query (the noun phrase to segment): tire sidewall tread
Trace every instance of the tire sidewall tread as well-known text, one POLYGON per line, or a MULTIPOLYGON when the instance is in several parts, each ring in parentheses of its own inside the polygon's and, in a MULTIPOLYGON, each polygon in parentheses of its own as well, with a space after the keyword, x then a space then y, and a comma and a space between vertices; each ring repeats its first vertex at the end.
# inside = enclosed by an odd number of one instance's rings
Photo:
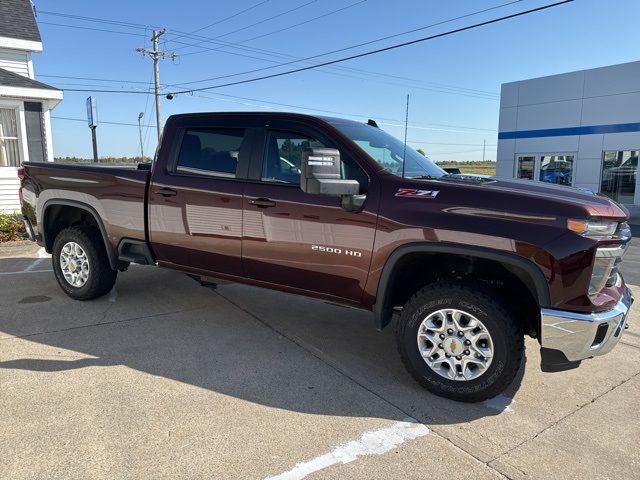
POLYGON ((453 280, 440 282, 426 286, 418 291, 408 300, 395 324, 395 333, 398 351, 405 367, 418 383, 437 395, 464 402, 479 402, 500 394, 514 379, 521 365, 524 354, 524 335, 513 314, 497 293, 478 282, 453 280), (444 308, 456 308, 471 313, 481 321, 490 332, 494 347, 494 357, 486 372, 476 379, 468 381, 453 381, 440 376, 425 363, 419 352, 417 344, 417 331, 421 323, 429 313, 444 308))
POLYGON ((113 288, 117 275, 117 271, 111 269, 102 237, 97 229, 86 226, 73 226, 60 231, 56 237, 53 245, 52 256, 53 269, 57 280, 63 291, 69 296, 77 300, 89 300, 103 296, 113 288), (83 248, 88 258, 90 271, 88 281, 81 287, 75 287, 69 284, 64 277, 60 265, 60 253, 64 245, 69 242, 75 242, 83 248))

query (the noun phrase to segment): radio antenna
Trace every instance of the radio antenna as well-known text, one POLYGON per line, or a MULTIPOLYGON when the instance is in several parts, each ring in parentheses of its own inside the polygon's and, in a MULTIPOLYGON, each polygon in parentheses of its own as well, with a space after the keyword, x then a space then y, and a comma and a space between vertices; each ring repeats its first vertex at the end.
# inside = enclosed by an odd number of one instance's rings
POLYGON ((405 176, 406 155, 407 139, 408 122, 409 108, 409 94, 407 94, 406 107, 405 123, 404 142, 403 157, 402 174, 402 178, 406 177, 405 176))

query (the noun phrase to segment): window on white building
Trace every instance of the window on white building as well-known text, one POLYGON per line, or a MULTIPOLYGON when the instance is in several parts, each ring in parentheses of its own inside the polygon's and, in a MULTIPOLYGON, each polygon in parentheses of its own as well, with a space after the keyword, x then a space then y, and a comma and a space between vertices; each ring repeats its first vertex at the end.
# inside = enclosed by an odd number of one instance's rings
POLYGON ((638 168, 638 156, 640 151, 636 150, 631 150, 627 151, 604 151, 603 158, 601 184, 601 192, 616 201, 623 204, 633 204, 634 200, 637 174, 638 168))
POLYGON ((545 182, 568 186, 572 186, 574 155, 540 155, 540 169, 539 180, 545 182))
POLYGON ((570 186, 573 184, 574 154, 523 154, 521 155, 516 155, 516 178, 534 180, 562 185, 570 186))
POLYGON ((0 108, 0 167, 20 166, 20 160, 18 140, 17 117, 16 110, 11 108, 0 108))

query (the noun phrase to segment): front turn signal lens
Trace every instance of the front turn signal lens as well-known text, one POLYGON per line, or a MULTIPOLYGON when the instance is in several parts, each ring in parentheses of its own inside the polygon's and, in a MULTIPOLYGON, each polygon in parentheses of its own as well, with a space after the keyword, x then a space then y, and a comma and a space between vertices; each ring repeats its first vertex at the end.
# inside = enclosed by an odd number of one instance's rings
POLYGON ((586 231, 587 227, 587 220, 569 219, 567 221, 567 228, 572 231, 578 234, 581 234, 586 231))

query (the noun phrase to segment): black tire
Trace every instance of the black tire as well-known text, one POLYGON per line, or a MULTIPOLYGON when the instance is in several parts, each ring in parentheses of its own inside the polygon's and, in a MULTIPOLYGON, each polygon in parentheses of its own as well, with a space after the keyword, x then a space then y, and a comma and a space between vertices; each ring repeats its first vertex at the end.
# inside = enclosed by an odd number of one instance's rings
POLYGON ((88 226, 76 226, 67 228, 59 232, 54 242, 52 256, 53 269, 57 280, 63 291, 69 296, 77 300, 89 300, 103 296, 113 288, 117 275, 117 271, 111 269, 101 233, 96 229, 88 226), (76 242, 86 253, 89 265, 89 273, 86 282, 81 287, 73 286, 65 279, 60 262, 61 252, 67 242, 76 242))
POLYGON ((522 363, 524 352, 524 341, 522 329, 509 309, 496 292, 490 290, 480 283, 463 281, 445 281, 426 286, 413 295, 405 305, 396 324, 395 332, 399 353, 406 368, 416 381, 434 394, 461 402, 479 402, 493 397, 503 392, 513 381, 522 363), (491 337, 494 349, 492 361, 484 373, 473 379, 463 381, 453 380, 441 376, 426 363, 419 350, 417 338, 421 323, 430 313, 447 308, 453 308, 471 313, 485 326, 491 337))

